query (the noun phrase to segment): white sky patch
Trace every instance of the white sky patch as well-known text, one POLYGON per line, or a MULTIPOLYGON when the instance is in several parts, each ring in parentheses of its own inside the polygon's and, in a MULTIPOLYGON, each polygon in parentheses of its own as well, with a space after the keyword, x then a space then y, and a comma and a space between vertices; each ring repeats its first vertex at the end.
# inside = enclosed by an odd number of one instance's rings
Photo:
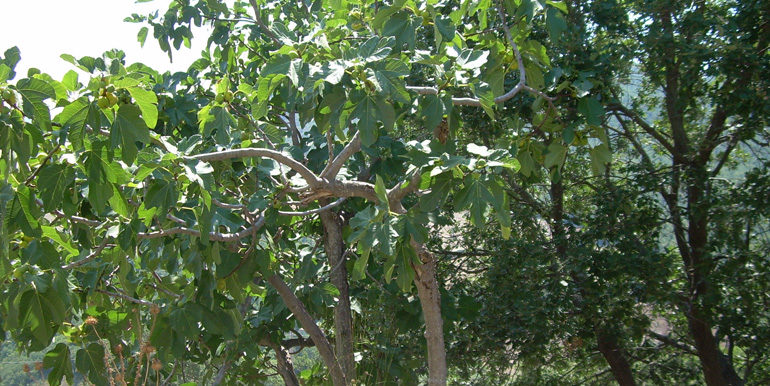
POLYGON ((128 23, 122 20, 134 13, 145 15, 158 9, 167 10, 168 1, 154 1, 135 5, 133 0, 0 0, 0 7, 4 10, 0 14, 0 54, 12 46, 18 46, 21 52, 21 62, 16 66, 17 79, 25 77, 28 69, 34 67, 60 80, 64 74, 75 67, 59 57, 63 53, 70 54, 77 58, 84 56, 100 57, 103 52, 116 48, 126 52, 126 64, 140 62, 159 71, 185 71, 200 55, 205 46, 210 28, 193 28, 192 49, 181 46, 180 50, 173 53, 174 62, 170 62, 166 53, 162 52, 153 37, 151 26, 143 49, 137 40, 137 33, 144 24, 128 23))

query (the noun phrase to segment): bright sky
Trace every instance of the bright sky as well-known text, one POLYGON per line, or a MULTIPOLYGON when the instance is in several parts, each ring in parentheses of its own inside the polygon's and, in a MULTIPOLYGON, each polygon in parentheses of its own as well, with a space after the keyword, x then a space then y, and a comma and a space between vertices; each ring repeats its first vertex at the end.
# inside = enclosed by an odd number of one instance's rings
POLYGON ((192 49, 186 49, 183 44, 179 51, 173 53, 174 63, 170 62, 167 55, 161 51, 150 30, 143 49, 137 41, 137 33, 143 24, 127 23, 122 20, 134 13, 144 15, 158 9, 166 10, 170 0, 158 0, 134 5, 134 0, 0 0, 0 54, 10 47, 18 46, 21 52, 21 60, 16 69, 18 79, 25 76, 28 68, 35 67, 59 80, 73 66, 59 57, 63 53, 71 54, 77 58, 84 56, 98 57, 105 51, 115 48, 125 51, 127 64, 141 62, 161 72, 184 70, 198 57, 206 42, 207 32, 193 29, 192 49))

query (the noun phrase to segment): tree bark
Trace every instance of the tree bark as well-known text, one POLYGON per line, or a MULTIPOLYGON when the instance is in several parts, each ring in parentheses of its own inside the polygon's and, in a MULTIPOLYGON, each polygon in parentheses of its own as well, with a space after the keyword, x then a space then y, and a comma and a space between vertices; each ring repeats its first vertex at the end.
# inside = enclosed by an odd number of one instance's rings
MULTIPOLYGON (((630 365, 626 359, 624 350, 618 346, 617 339, 603 327, 596 327, 594 331, 596 336, 599 350, 609 365, 612 373, 619 385, 624 386, 634 386, 636 385, 630 365)), ((567 240, 563 222, 564 214, 564 187, 563 180, 559 180, 551 183, 550 190, 550 195, 552 204, 551 213, 551 221, 552 237, 554 241, 557 255, 561 261, 566 261, 567 255, 567 240)), ((580 288, 580 308, 584 308, 584 302, 585 294, 582 285, 582 280, 573 273, 571 276, 573 280, 580 288)))
POLYGON ((325 335, 318 326, 303 304, 278 274, 273 274, 266 279, 277 291, 289 309, 305 331, 309 334, 320 354, 324 363, 329 370, 334 386, 346 386, 349 384, 329 342, 325 335))
POLYGON ((413 246, 417 252, 422 264, 414 268, 416 273, 414 281, 417 288, 425 322, 425 336, 427 344, 429 377, 427 385, 446 385, 448 374, 446 360, 446 351, 444 343, 443 324, 439 287, 436 275, 436 263, 432 254, 422 245, 412 241, 413 246))
POLYGON ((356 379, 351 308, 347 270, 344 253, 344 244, 342 236, 342 225, 338 214, 332 211, 323 211, 320 215, 324 231, 324 246, 331 269, 330 276, 332 284, 339 290, 338 300, 334 310, 335 338, 335 352, 348 382, 353 383, 356 379))
POLYGON ((615 338, 605 335, 600 332, 597 332, 597 340, 599 350, 609 364, 614 377, 620 386, 634 386, 636 385, 630 365, 626 359, 624 354, 624 350, 618 346, 615 338))
POLYGON ((274 352, 276 356, 278 373, 282 378, 286 386, 299 386, 299 382, 296 376, 290 355, 286 349, 279 344, 274 342, 267 338, 264 338, 259 344, 270 347, 274 352))

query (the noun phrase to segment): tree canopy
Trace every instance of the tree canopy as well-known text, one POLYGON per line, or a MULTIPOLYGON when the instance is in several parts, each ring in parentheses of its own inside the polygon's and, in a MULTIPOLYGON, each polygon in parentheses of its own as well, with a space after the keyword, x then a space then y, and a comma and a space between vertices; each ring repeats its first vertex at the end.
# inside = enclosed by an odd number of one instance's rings
POLYGON ((74 67, 60 80, 34 68, 25 75, 13 71, 24 54, 11 47, 0 58, 0 221, 0 332, 26 352, 46 352, 42 363, 51 384, 72 383, 76 372, 94 384, 200 383, 257 384, 270 382, 352 384, 390 383, 425 384, 511 382, 536 383, 614 380, 620 384, 702 382, 710 385, 760 383, 770 364, 767 357, 767 226, 770 9, 763 2, 467 1, 368 1, 231 2, 177 0, 153 15, 130 15, 142 44, 158 44, 169 56, 192 39, 207 39, 207 48, 186 72, 162 73, 128 59, 118 49, 93 57, 61 56, 74 67), (317 363, 298 372, 293 362, 302 349, 317 353, 317 363), (211 36, 192 36, 193 26, 211 25, 211 36))

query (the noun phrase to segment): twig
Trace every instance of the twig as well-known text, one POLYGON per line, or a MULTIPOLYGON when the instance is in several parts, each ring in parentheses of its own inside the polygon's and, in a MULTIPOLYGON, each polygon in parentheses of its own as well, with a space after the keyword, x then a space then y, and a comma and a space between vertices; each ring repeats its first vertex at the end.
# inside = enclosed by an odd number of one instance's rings
MULTIPOLYGON (((265 220, 264 216, 261 216, 253 226, 235 233, 231 233, 209 232, 209 239, 213 241, 232 242, 249 236, 256 230, 260 228, 264 224, 265 220)), ((197 237, 201 237, 201 232, 197 230, 181 226, 153 232, 141 232, 137 233, 137 239, 151 239, 174 235, 177 234, 185 234, 197 237)))
POLYGON ((212 198, 212 203, 216 206, 226 209, 239 210, 246 208, 246 205, 240 204, 234 204, 224 203, 215 198, 212 198))
POLYGON ((185 160, 194 160, 210 162, 213 161, 220 161, 237 158, 248 158, 255 157, 272 159, 279 163, 287 166, 301 175, 309 185, 314 186, 318 185, 320 181, 318 177, 304 165, 291 157, 277 151, 261 148, 244 148, 238 149, 227 150, 184 157, 185 160))
POLYGON ((68 270, 74 268, 81 266, 89 262, 98 256, 104 248, 109 247, 114 247, 114 244, 108 244, 109 238, 105 238, 101 244, 90 254, 84 258, 80 260, 72 262, 66 265, 62 266, 62 269, 68 270))
POLYGON ((24 185, 29 186, 29 185, 32 181, 37 176, 40 171, 47 163, 52 157, 54 154, 58 152, 61 146, 62 145, 57 145, 42 161, 29 177, 24 181, 24 185))
POLYGON ((137 299, 127 295, 121 293, 117 293, 99 289, 96 289, 95 291, 109 296, 118 298, 126 300, 133 303, 148 306, 152 306, 155 304, 146 300, 137 299))
POLYGON ((290 211, 278 211, 278 215, 302 216, 304 216, 319 213, 328 210, 337 206, 344 202, 346 199, 346 197, 341 197, 335 201, 322 207, 305 211, 294 212, 290 211))
POLYGON ((321 178, 332 179, 336 177, 344 163, 354 154, 360 150, 361 146, 361 141, 359 132, 356 132, 350 141, 336 157, 329 163, 327 165, 320 175, 321 178))
POLYGON ((262 19, 260 15, 260 10, 256 0, 248 0, 253 9, 255 13, 255 20, 257 23, 263 30, 266 35, 277 44, 281 47, 283 44, 277 37, 265 24, 262 19))

